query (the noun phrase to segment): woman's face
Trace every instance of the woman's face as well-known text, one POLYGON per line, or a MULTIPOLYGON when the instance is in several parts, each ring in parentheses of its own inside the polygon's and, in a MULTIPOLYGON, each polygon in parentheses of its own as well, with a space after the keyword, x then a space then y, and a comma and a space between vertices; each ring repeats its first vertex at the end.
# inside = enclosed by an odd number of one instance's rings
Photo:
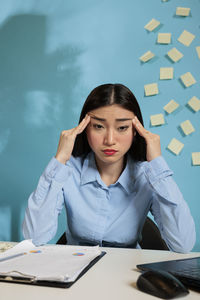
POLYGON ((95 155, 97 162, 111 163, 115 163, 124 159, 124 156, 131 146, 135 134, 135 130, 133 127, 132 120, 134 116, 133 112, 125 109, 118 105, 115 104, 110 106, 106 106, 93 110, 88 113, 91 118, 86 130, 88 142, 95 155))

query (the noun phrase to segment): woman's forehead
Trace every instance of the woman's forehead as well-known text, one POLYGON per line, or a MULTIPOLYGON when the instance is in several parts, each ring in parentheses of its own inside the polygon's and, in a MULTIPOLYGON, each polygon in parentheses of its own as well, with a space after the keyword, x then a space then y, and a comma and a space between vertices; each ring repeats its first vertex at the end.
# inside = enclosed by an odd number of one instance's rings
POLYGON ((134 117, 134 113, 120 106, 115 104, 115 105, 108 106, 104 106, 94 110, 90 111, 88 114, 96 119, 102 119, 102 121, 104 120, 113 119, 117 120, 126 119, 131 119, 134 117))

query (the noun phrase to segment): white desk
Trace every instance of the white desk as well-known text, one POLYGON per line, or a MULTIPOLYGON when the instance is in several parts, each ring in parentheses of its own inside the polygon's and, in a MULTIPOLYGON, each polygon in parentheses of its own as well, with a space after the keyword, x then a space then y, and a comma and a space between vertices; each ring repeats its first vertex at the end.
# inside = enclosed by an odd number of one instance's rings
MULTIPOLYGON (((18 299, 23 300, 57 300, 55 299, 64 300, 70 299, 71 300, 108 300, 118 300, 159 299, 157 298, 139 291, 136 286, 137 279, 140 274, 136 269, 136 264, 145 263, 152 261, 168 260, 191 257, 200 256, 200 253, 180 254, 174 253, 167 251, 140 250, 135 249, 103 248, 108 253, 81 278, 68 289, 35 286, 0 282, 0 293, 1 299, 10 300, 18 299)), ((194 300, 199 299, 200 294, 191 290, 189 295, 181 299, 187 300, 192 299, 194 300)))

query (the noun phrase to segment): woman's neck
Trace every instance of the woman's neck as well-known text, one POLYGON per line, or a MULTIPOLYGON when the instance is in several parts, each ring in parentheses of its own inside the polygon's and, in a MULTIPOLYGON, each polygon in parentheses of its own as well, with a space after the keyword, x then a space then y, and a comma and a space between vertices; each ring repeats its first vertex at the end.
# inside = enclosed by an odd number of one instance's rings
POLYGON ((125 162, 126 162, 124 158, 114 163, 105 163, 101 161, 98 160, 98 158, 95 158, 98 171, 99 171, 102 181, 108 186, 115 183, 118 179, 123 171, 125 166, 125 162))

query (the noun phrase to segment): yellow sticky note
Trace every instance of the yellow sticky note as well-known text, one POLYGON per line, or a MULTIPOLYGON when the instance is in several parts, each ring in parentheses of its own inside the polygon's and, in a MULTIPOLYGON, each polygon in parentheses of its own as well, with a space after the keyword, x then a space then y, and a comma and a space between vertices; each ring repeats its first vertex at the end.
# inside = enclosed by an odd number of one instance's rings
POLYGON ((167 67, 163 68, 160 68, 160 80, 171 79, 173 79, 173 71, 174 71, 173 67, 167 67))
POLYGON ((200 58, 200 46, 197 46, 196 49, 199 60, 200 58))
POLYGON ((180 124, 180 126, 182 129, 185 135, 188 135, 195 131, 194 127, 193 126, 189 120, 187 120, 183 122, 180 124))
POLYGON ((159 90, 158 92, 158 85, 157 83, 154 83, 145 85, 144 84, 145 96, 150 96, 158 94, 159 90))
POLYGON ((173 62, 176 62, 180 60, 183 56, 183 54, 178 50, 176 48, 172 48, 167 54, 173 62))
POLYGON ((194 39, 195 37, 196 36, 191 33, 185 30, 184 30, 180 36, 179 35, 178 41, 184 45, 186 46, 190 46, 190 45, 194 39))
POLYGON ((171 33, 158 33, 157 39, 157 43, 162 44, 167 44, 171 43, 171 33))
POLYGON ((184 144, 175 138, 173 138, 170 142, 167 148, 175 154, 178 155, 180 153, 184 146, 184 144))
POLYGON ((200 165, 200 152, 193 152, 192 155, 192 161, 193 165, 200 165))
POLYGON ((151 124, 152 126, 156 126, 165 124, 165 122, 163 114, 157 114, 155 115, 151 115, 150 118, 151 124))
POLYGON ((140 60, 143 62, 147 62, 148 61, 155 56, 151 51, 148 51, 140 57, 140 60))
POLYGON ((195 96, 194 96, 188 101, 188 105, 196 112, 200 110, 200 100, 195 96))
POLYGON ((169 103, 168 101, 168 104, 163 107, 165 111, 169 114, 176 110, 179 106, 179 104, 172 99, 169 103))
POLYGON ((184 74, 180 76, 180 77, 182 81, 186 88, 187 87, 188 87, 196 83, 196 80, 195 79, 190 72, 188 72, 184 74))
POLYGON ((190 8, 182 7, 177 7, 176 10, 176 15, 181 16, 189 16, 191 8, 190 10, 190 8))
POLYGON ((150 22, 145 25, 144 28, 148 30, 148 31, 152 31, 157 28, 160 24, 161 23, 157 20, 153 18, 150 22))

